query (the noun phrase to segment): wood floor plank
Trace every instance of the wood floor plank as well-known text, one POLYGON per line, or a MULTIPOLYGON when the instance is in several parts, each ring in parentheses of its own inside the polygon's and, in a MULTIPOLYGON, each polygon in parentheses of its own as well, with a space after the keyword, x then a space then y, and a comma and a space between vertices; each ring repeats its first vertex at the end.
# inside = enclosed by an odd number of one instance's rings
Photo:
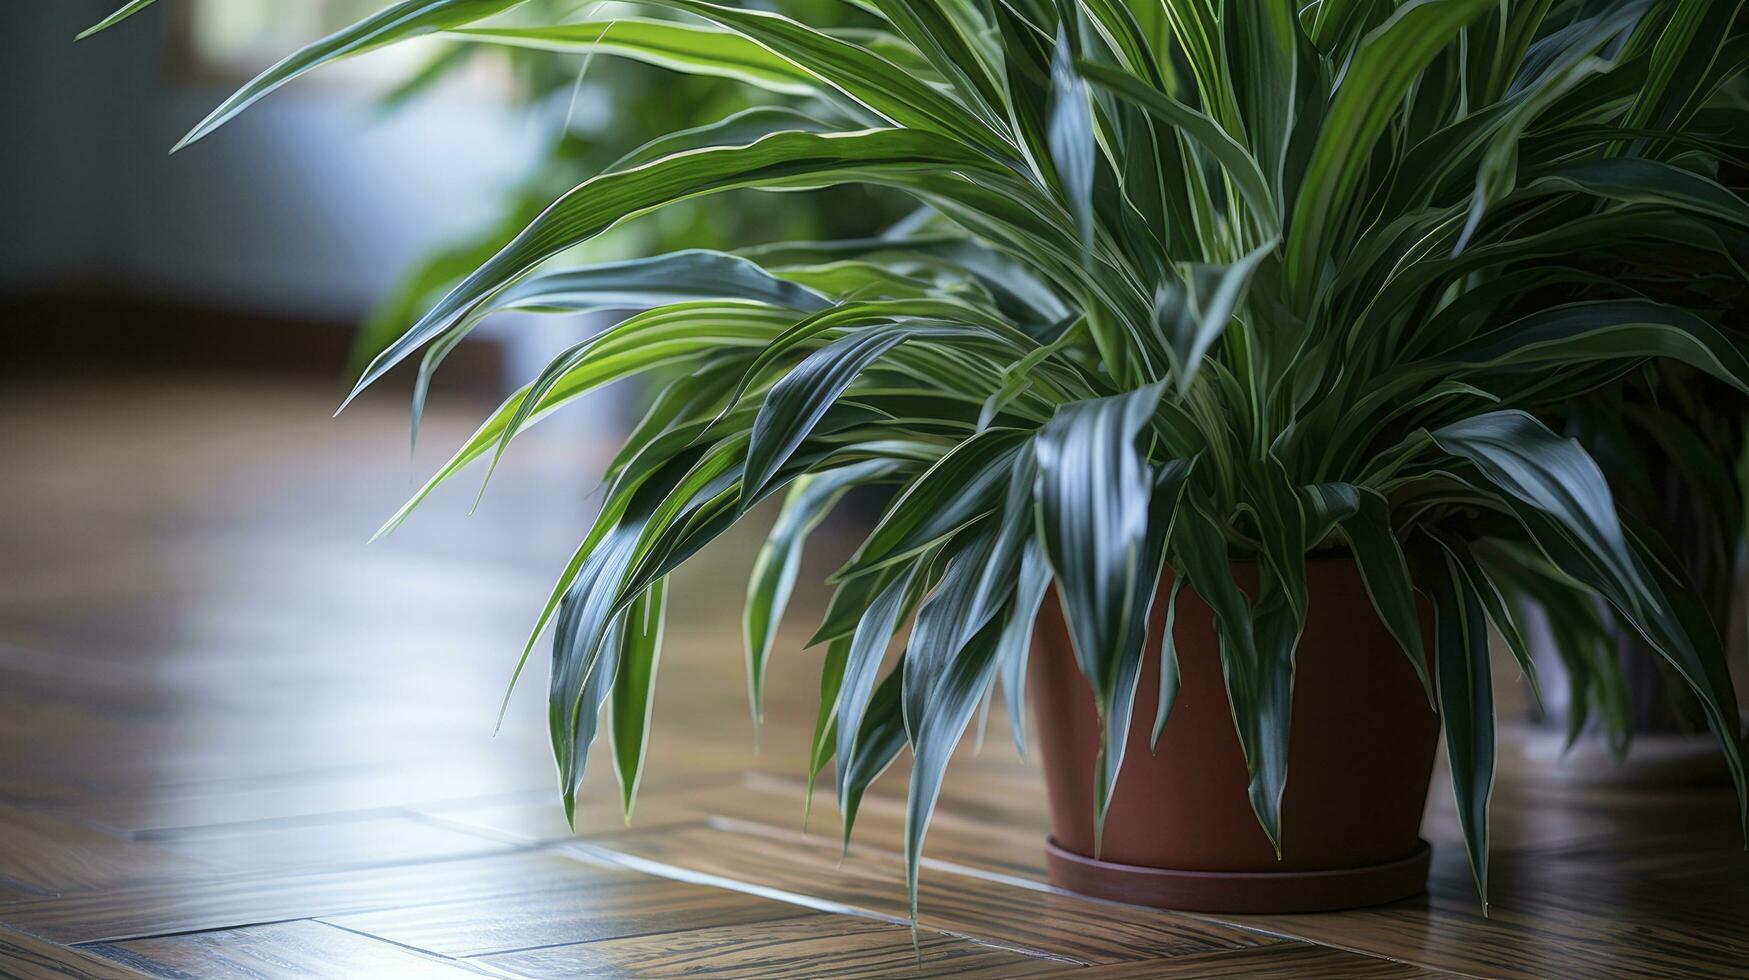
POLYGON ((465 901, 332 917, 323 920, 350 930, 451 957, 477 956, 528 948, 773 921, 811 913, 803 907, 727 890, 630 873, 605 873, 578 886, 539 892, 508 894, 465 901))
POLYGON ((463 978, 478 980, 481 972, 326 925, 306 920, 140 939, 86 948, 147 976, 170 978, 209 977, 246 977, 255 980, 302 980, 309 977, 391 977, 412 980, 463 978))
MULTIPOLYGON (((1044 830, 987 820, 953 805, 938 806, 930 825, 925 852, 931 859, 1044 881, 1044 830)), ((692 795, 685 805, 697 816, 723 818, 765 826, 782 835, 803 835, 805 784, 802 780, 751 773, 739 783, 692 795)), ((904 801, 869 793, 859 809, 852 844, 900 855, 904 846, 905 806, 904 801)), ((840 819, 828 798, 821 798, 809 820, 806 832, 825 846, 835 846, 841 838, 840 819)))
POLYGON ((1239 950, 1194 953, 1168 959, 1149 960, 1089 967, 1062 974, 1065 980, 1173 980, 1177 978, 1243 978, 1247 980, 1298 980, 1310 977, 1341 978, 1345 980, 1436 980, 1454 975, 1395 961, 1301 943, 1280 943, 1239 950))
MULTIPOLYGON (((1237 948, 1273 941, 1271 937, 1250 930, 1200 921, 1184 915, 1093 901, 1045 889, 955 873, 939 866, 925 867, 919 893, 919 923, 930 928, 987 942, 1092 963, 1174 955, 1190 951, 1237 948)), ((882 852, 854 848, 841 861, 838 847, 815 838, 778 839, 725 826, 678 827, 566 846, 605 860, 626 860, 639 871, 703 876, 726 885, 770 890, 831 907, 846 908, 895 921, 906 921, 909 915, 902 860, 882 852)))
POLYGON ((0 926, 0 976, 17 980, 128 980, 142 976, 138 971, 80 949, 67 947, 0 926))
POLYGON ((393 867, 317 873, 256 876, 219 875, 167 880, 146 885, 35 899, 0 905, 0 922, 58 942, 72 943, 122 940, 175 932, 210 930, 264 922, 333 915, 583 885, 610 872, 552 852, 518 852, 503 855, 393 867))
POLYGON ((296 869, 361 867, 477 856, 509 850, 512 844, 402 816, 385 816, 362 819, 335 819, 205 827, 186 832, 169 831, 143 835, 161 849, 216 867, 252 872, 269 872, 296 869))
MULTIPOLYGON (((578 801, 573 820, 569 822, 554 793, 545 792, 518 799, 415 808, 421 817, 433 823, 469 832, 530 844, 545 844, 603 834, 622 833, 629 827, 617 792, 604 799, 597 794, 578 801)), ((696 823, 710 811, 697 804, 715 797, 717 785, 732 789, 738 782, 738 777, 728 774, 715 778, 694 779, 686 792, 668 792, 645 786, 638 799, 630 826, 642 830, 683 823, 696 823), (711 789, 700 790, 701 784, 711 789)), ((611 763, 603 759, 603 769, 611 763)))
POLYGON ((189 856, 175 854, 153 844, 94 829, 67 818, 34 809, 0 804, 0 876, 39 890, 77 891, 155 877, 186 875, 211 870, 211 865, 189 856))
POLYGON ((850 980, 895 977, 1020 977, 1058 974, 1067 965, 924 930, 914 950, 908 928, 883 922, 813 912, 801 918, 577 944, 485 957, 482 962, 514 975, 535 978, 562 976, 665 978, 677 977, 748 978, 779 980, 826 977, 850 980))
POLYGON ((1259 927, 1313 943, 1361 950, 1437 969, 1473 975, 1531 980, 1553 976, 1633 976, 1742 977, 1749 960, 1749 938, 1740 925, 1749 920, 1748 867, 1741 858, 1715 859, 1717 878, 1701 885, 1678 878, 1661 884, 1655 876, 1626 879, 1609 874, 1571 874, 1552 870, 1547 863, 1497 856, 1491 867, 1489 915, 1483 917, 1463 856, 1449 848, 1436 853, 1429 894, 1419 899, 1338 914, 1230 917, 1229 921, 1259 927))
MULTIPOLYGON (((543 767, 497 768, 484 761, 468 764, 458 759, 448 766, 385 765, 289 778, 247 777, 125 789, 71 802, 63 809, 77 818, 123 832, 145 833, 283 819, 388 813, 422 803, 489 802, 493 797, 551 795, 551 774, 543 767)), ((531 761, 543 762, 535 749, 531 761)))

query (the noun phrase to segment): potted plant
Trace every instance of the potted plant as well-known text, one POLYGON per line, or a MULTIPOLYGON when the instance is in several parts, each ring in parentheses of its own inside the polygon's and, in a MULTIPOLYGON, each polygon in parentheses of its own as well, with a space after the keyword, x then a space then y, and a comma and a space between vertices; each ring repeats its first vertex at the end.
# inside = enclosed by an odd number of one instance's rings
POLYGON ((1499 580, 1531 560, 1548 563, 1567 593, 1603 602, 1695 691, 1743 796, 1740 725, 1719 640, 1645 528, 1623 520, 1593 459, 1528 413, 1663 357, 1745 389, 1749 361, 1673 284, 1698 274, 1739 275, 1749 204, 1713 177, 1749 120, 1720 90, 1737 81, 1747 45, 1732 4, 1448 0, 1145 4, 873 0, 879 30, 824 31, 775 13, 692 0, 648 0, 685 17, 500 29, 469 27, 513 0, 408 0, 287 59, 222 105, 187 138, 194 141, 285 81, 326 61, 419 34, 616 54, 816 97, 817 110, 733 118, 676 134, 560 197, 385 349, 359 385, 504 307, 579 308, 635 294, 646 310, 566 352, 500 408, 431 482, 498 452, 532 422, 596 386, 661 366, 683 365, 609 467, 605 505, 539 615, 535 637, 554 627, 549 720, 567 809, 604 719, 627 802, 638 782, 668 573, 769 495, 788 495, 748 594, 747 651, 754 707, 806 530, 851 486, 891 484, 898 494, 845 568, 815 641, 825 649, 813 773, 829 765, 848 834, 862 791, 905 747, 912 753, 906 845, 910 883, 949 754, 993 684, 1018 701, 1030 661, 1055 815, 1058 880, 1101 894, 1215 909, 1320 908, 1383 900, 1420 888, 1426 854, 1414 837, 1440 717, 1477 888, 1487 900, 1487 809, 1495 752, 1487 635, 1491 623, 1532 670, 1499 580), (848 183, 898 188, 930 210, 882 238, 675 254, 602 267, 563 269, 563 253, 625 219, 733 187, 790 190, 848 183), (881 676, 882 652, 910 621, 900 665, 881 676))

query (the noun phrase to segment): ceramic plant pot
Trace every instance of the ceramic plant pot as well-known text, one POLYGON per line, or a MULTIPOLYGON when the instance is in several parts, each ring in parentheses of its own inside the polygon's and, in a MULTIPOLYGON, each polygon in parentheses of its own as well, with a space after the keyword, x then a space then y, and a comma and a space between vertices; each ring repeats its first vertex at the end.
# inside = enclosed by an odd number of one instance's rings
MULTIPOLYGON (((1178 598, 1175 637, 1182 683, 1155 752, 1148 745, 1158 699, 1159 659, 1169 567, 1154 608, 1126 754, 1105 821, 1102 845, 1095 857, 1093 784, 1100 725, 1091 690, 1077 668, 1059 603, 1048 597, 1039 619, 1029 677, 1039 747, 1048 786, 1054 833, 1046 847, 1051 877, 1058 886, 1099 897, 1166 908, 1235 913, 1314 911, 1375 905, 1424 891, 1430 849, 1418 836, 1437 747, 1439 722, 1412 666, 1374 611, 1356 565, 1347 557, 1308 560, 1309 613, 1296 658, 1287 781, 1283 801, 1280 859, 1254 816, 1247 790, 1249 779, 1226 692, 1212 611, 1188 588, 1178 598)), ((1256 565, 1234 563, 1240 588, 1255 594, 1256 565)), ((1423 632, 1431 650, 1431 612, 1423 609, 1423 632)))

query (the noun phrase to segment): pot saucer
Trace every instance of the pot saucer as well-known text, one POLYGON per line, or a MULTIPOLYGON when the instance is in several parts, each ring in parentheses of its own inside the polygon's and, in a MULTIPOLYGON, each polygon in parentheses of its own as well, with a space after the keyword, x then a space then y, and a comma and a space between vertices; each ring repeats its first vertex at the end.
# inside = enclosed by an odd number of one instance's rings
POLYGON ((1186 911, 1232 913, 1283 913, 1329 911, 1378 905, 1420 894, 1425 890, 1431 850, 1424 839, 1415 852, 1399 860, 1365 867, 1320 871, 1226 873, 1202 871, 1184 871, 1120 864, 1087 857, 1061 848, 1053 838, 1047 837, 1046 850, 1049 875, 1053 885, 1084 895, 1145 906, 1186 911))

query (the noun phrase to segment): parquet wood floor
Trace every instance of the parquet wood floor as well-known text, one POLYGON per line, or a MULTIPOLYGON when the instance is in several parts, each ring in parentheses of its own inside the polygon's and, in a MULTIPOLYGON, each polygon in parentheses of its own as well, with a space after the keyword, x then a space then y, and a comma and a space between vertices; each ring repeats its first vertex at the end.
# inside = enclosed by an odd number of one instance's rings
POLYGON ((590 477, 609 449, 576 434, 534 435, 510 453, 477 515, 464 517, 477 484, 461 479, 387 542, 363 542, 437 457, 473 427, 475 408, 437 406, 427 421, 418 465, 407 464, 402 403, 369 400, 330 422, 327 390, 187 380, 26 385, 0 398, 0 950, 0 975, 20 977, 544 976, 875 977, 1526 977, 1739 976, 1749 974, 1749 870, 1728 788, 1625 789, 1575 785, 1526 760, 1510 702, 1495 813, 1494 904, 1487 918, 1475 904, 1445 787, 1436 784, 1425 826, 1437 854, 1429 895, 1382 908, 1323 915, 1248 917, 1169 913, 1077 898, 1044 883, 1040 775, 1008 745, 999 709, 981 751, 956 758, 926 852, 917 950, 906 921, 902 873, 903 773, 895 770, 869 794, 851 851, 841 859, 831 801, 822 797, 804 830, 802 764, 817 688, 817 653, 799 649, 823 598, 810 584, 841 557, 846 535, 827 526, 812 552, 774 660, 757 754, 743 692, 738 602, 761 522, 737 530, 676 578, 645 789, 629 826, 619 811, 608 759, 598 753, 574 830, 559 812, 546 745, 539 664, 493 736, 500 695, 527 625, 594 507, 590 477))

